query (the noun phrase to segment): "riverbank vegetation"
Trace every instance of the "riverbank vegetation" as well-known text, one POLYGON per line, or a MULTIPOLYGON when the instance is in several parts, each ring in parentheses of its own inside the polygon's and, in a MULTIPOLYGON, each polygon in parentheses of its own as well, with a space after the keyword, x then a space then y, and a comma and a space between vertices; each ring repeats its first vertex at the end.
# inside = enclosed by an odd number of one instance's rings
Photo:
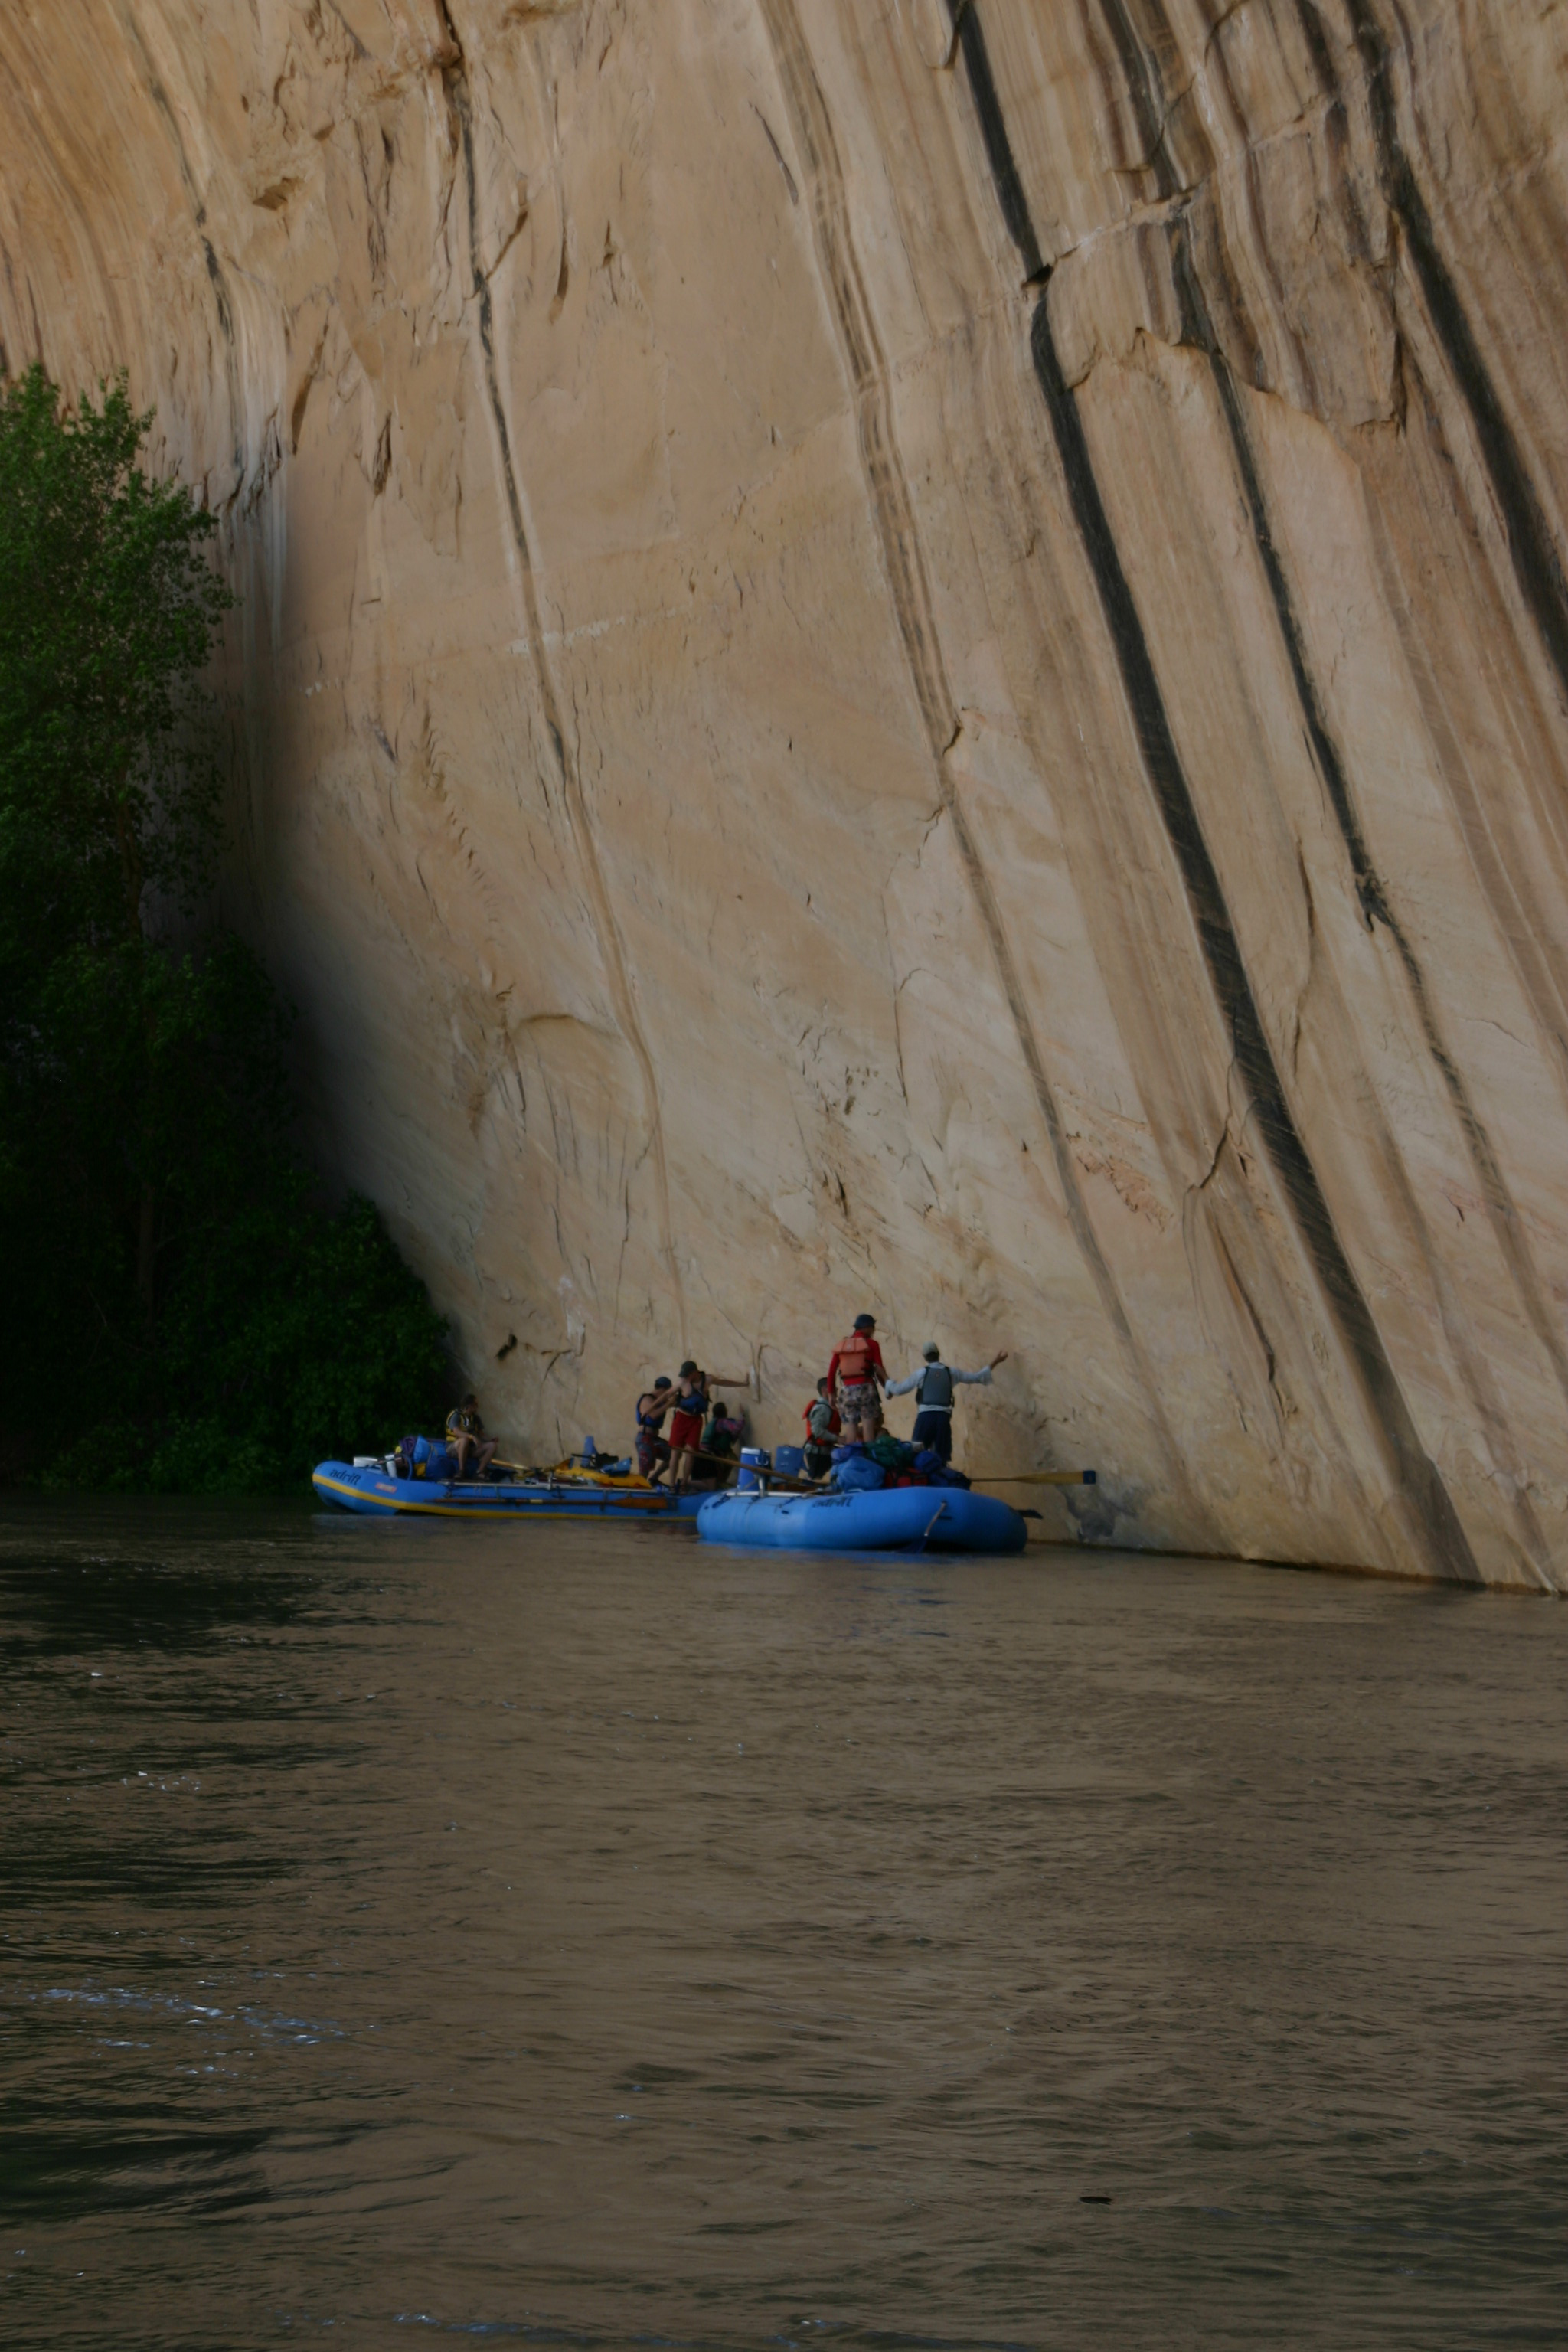
POLYGON ((445 1372, 443 1326, 368 1202, 324 1202, 299 1150, 286 1053, 290 1016, 250 949, 213 914, 223 833, 215 709, 205 683, 230 597, 212 562, 213 520, 178 482, 152 480, 139 461, 150 420, 132 411, 123 381, 68 411, 40 368, 0 389, 0 1215, 9 1244, 0 1378, 1 1475, 58 1485, 207 1491, 293 1486, 322 1454, 392 1439, 438 1412, 445 1372))

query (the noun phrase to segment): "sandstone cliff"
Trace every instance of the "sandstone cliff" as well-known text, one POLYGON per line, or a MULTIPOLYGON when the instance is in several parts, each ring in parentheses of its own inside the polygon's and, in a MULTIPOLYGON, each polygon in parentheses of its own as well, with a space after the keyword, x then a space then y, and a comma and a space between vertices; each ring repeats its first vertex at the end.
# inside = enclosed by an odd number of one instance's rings
POLYGON ((759 1423, 783 1436, 847 1317, 870 1303, 900 1360, 932 1332, 961 1362, 1010 1342, 1014 1359, 966 1423, 972 1459, 1097 1464, 1083 1528, 1119 1539, 1568 1588, 1568 709, 1565 14, 1553 0, 12 0, 0 17, 0 342, 75 384, 126 361, 167 460, 205 485, 243 604, 233 629, 237 912, 305 1013, 324 1154, 378 1201, 454 1323, 491 1418, 533 1446, 626 1433, 632 1387, 682 1349, 757 1379, 759 1423))

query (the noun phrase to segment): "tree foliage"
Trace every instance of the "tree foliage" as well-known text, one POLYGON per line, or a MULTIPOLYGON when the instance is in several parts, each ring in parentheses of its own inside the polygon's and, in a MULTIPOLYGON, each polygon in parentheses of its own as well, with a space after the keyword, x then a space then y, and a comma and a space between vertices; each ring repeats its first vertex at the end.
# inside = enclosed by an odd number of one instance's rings
POLYGON ((199 919, 220 851, 218 775, 205 676, 229 596, 210 559, 214 523, 179 483, 151 481, 137 462, 150 419, 132 412, 122 380, 68 414, 40 368, 0 390, 0 1215, 12 1240, 10 1343, 0 1350, 0 1403, 10 1461, 57 1482, 182 1488, 274 1486, 298 1480, 321 1454, 386 1442, 438 1409, 444 1329, 367 1202, 323 1207, 295 1147, 285 1059, 288 1017, 258 962, 235 935, 199 919))

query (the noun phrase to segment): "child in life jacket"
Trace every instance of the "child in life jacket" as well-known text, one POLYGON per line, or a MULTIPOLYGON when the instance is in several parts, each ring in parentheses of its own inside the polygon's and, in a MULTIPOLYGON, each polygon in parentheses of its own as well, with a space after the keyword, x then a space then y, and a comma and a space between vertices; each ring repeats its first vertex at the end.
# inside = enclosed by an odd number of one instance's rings
POLYGON ((875 1317, 866 1312, 857 1318, 850 1335, 836 1349, 827 1373, 828 1393, 836 1401, 842 1416, 845 1438, 850 1442, 872 1443, 881 1427, 880 1389, 886 1383, 886 1370, 875 1334, 875 1317))
POLYGON ((727 1465, 733 1460, 737 1448, 744 1434, 744 1412, 742 1406, 727 1407, 722 1401, 715 1398, 703 1438, 703 1475, 693 1483, 725 1486, 731 1475, 727 1465))
POLYGON ((838 1440, 842 1426, 841 1418, 828 1393, 828 1381, 825 1378, 817 1381, 816 1396, 804 1411, 803 1418, 806 1426, 804 1456, 806 1475, 815 1480, 826 1477, 831 1466, 833 1449, 838 1440))
POLYGON ((674 1402, 673 1385, 668 1375, 657 1377, 651 1389, 638 1396, 636 1405, 636 1458, 639 1474, 653 1486, 661 1485, 660 1472, 671 1463, 671 1447, 662 1433, 664 1421, 674 1402))

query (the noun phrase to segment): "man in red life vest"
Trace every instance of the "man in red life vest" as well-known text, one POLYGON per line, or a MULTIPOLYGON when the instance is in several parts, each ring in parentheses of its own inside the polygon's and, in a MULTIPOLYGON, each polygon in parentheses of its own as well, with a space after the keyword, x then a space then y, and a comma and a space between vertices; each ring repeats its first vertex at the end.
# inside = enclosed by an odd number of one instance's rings
POLYGON ((857 1317, 851 1334, 836 1349, 827 1373, 828 1394, 836 1400, 843 1419, 846 1439, 870 1444, 882 1425, 879 1391, 887 1377, 879 1343, 875 1337, 875 1318, 868 1313, 857 1317))

